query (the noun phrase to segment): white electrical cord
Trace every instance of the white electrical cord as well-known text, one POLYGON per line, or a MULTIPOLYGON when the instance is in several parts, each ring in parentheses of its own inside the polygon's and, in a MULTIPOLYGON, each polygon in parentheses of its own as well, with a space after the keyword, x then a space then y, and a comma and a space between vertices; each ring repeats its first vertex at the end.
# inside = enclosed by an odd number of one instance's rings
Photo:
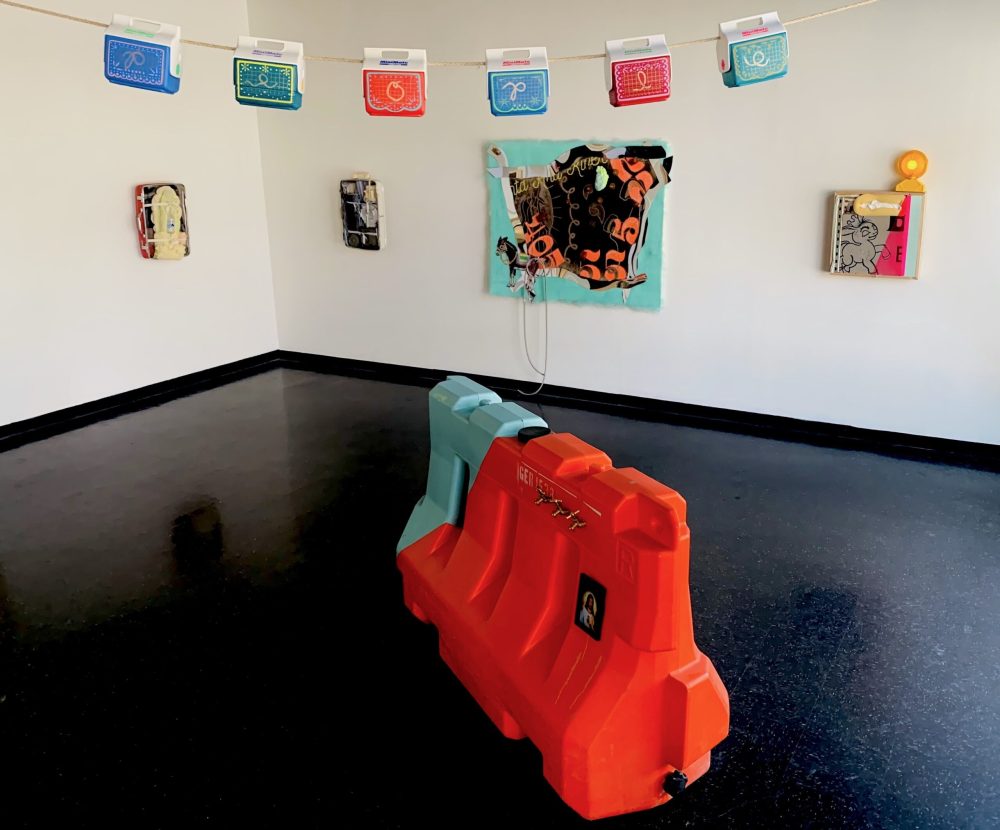
POLYGON ((528 345, 527 332, 527 320, 526 309, 529 304, 527 290, 522 295, 522 336, 525 355, 531 368, 542 377, 541 382, 534 391, 528 392, 518 389, 519 393, 525 396, 533 396, 540 393, 546 382, 548 362, 549 327, 547 291, 547 277, 541 277, 540 280, 542 289, 541 293, 545 309, 544 316, 544 361, 543 368, 539 369, 532 359, 528 345))

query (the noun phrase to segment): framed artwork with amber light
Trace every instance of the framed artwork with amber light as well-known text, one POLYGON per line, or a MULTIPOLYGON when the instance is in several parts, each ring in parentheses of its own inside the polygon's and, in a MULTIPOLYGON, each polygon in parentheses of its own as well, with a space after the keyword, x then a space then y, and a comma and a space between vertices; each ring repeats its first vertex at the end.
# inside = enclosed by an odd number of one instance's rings
POLYGON ((920 254, 920 246, 926 197, 921 177, 926 173, 928 162, 926 155, 918 150, 909 150, 898 158, 896 168, 902 178, 893 191, 860 190, 842 191, 834 193, 830 259, 830 273, 836 274, 911 279, 917 279, 920 254))

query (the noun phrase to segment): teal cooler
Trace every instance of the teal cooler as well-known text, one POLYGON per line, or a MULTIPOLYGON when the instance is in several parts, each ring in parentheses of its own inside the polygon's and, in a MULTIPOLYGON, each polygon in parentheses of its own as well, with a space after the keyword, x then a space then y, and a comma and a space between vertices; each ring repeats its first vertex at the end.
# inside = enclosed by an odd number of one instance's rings
POLYGON ((757 17, 731 21, 720 24, 718 47, 719 64, 724 84, 731 88, 740 87, 785 77, 788 71, 788 45, 787 32, 776 13, 772 12, 757 17))
POLYGON ((244 105, 296 110, 301 108, 304 88, 305 68, 303 44, 241 36, 235 53, 233 74, 236 101, 244 105))
POLYGON ((549 94, 549 73, 546 47, 524 47, 511 49, 486 49, 486 60, 488 95, 491 111, 494 116, 536 115, 547 113, 549 94))

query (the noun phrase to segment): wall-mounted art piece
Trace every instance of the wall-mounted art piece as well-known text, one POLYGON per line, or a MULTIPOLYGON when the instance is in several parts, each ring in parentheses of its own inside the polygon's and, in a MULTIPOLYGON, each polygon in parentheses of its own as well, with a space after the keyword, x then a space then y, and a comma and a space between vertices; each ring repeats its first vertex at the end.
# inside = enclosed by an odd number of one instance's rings
POLYGON ((185 187, 181 184, 171 183, 148 183, 135 186, 136 218, 140 252, 144 259, 181 260, 190 253, 185 187))
POLYGON ((916 279, 918 271, 923 218, 926 195, 920 177, 926 171, 927 159, 923 153, 915 150, 904 153, 897 162, 897 168, 904 178, 893 191, 865 190, 840 191, 834 194, 831 239, 831 273, 865 276, 916 279))
POLYGON ((348 247, 364 250, 380 250, 385 248, 387 241, 385 213, 385 196, 382 184, 370 178, 368 174, 357 173, 354 178, 341 180, 340 187, 344 242, 348 247))
POLYGON ((487 146, 487 175, 490 211, 490 261, 488 282, 490 294, 544 299, 575 303, 612 304, 651 310, 660 309, 663 242, 663 198, 674 158, 668 144, 648 140, 627 144, 584 143, 579 141, 504 141, 487 146))

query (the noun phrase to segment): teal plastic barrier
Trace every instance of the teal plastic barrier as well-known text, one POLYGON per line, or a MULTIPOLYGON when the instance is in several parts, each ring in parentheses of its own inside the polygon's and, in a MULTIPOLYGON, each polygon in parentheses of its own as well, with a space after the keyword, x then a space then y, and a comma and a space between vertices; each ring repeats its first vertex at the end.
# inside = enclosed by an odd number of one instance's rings
POLYGON ((486 453, 495 438, 516 436, 520 429, 531 426, 548 426, 543 419, 516 404, 502 401, 498 395, 485 387, 463 376, 451 376, 431 389, 429 396, 429 415, 431 439, 431 451, 426 492, 414 508, 397 546, 397 553, 443 524, 459 524, 465 495, 474 482, 486 453))

